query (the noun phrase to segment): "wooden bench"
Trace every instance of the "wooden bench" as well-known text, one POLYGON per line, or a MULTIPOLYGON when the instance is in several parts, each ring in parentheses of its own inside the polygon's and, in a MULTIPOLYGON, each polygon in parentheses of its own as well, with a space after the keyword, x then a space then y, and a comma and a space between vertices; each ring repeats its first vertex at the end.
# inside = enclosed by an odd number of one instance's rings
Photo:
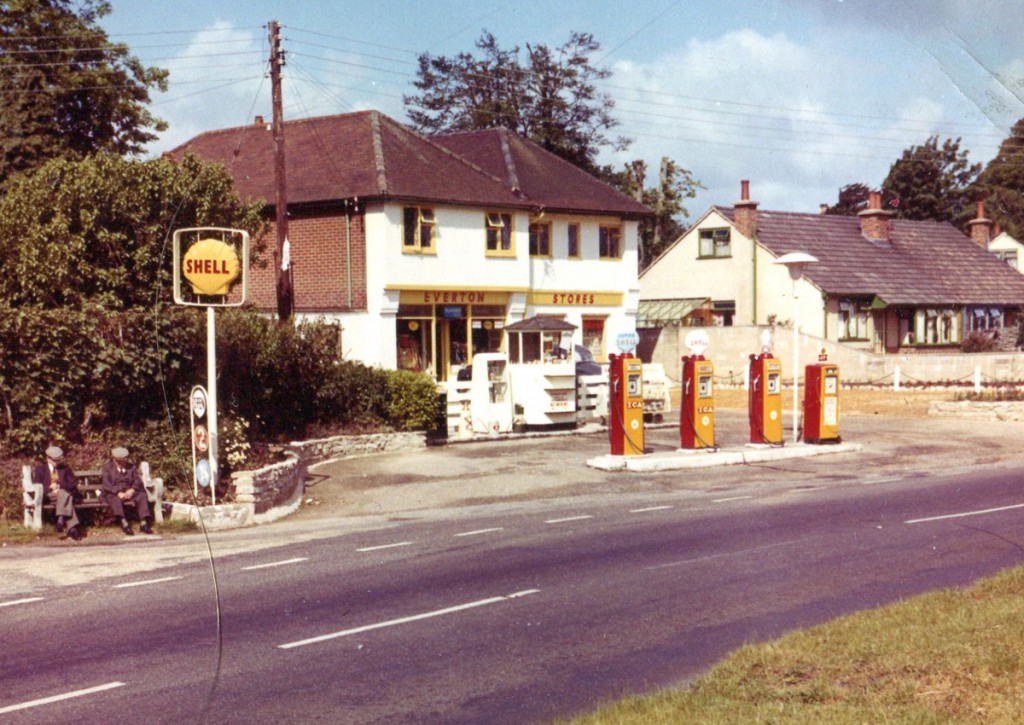
MULTIPOLYGON (((55 504, 47 497, 42 484, 31 482, 31 466, 25 464, 22 468, 23 480, 24 527, 38 529, 42 529, 42 515, 44 509, 53 510, 55 504)), ((75 471, 78 493, 75 504, 76 509, 88 509, 107 508, 106 503, 100 498, 101 482, 101 469, 75 471)), ((138 466, 155 522, 163 522, 162 502, 164 490, 163 479, 151 477, 149 463, 144 461, 138 466)))

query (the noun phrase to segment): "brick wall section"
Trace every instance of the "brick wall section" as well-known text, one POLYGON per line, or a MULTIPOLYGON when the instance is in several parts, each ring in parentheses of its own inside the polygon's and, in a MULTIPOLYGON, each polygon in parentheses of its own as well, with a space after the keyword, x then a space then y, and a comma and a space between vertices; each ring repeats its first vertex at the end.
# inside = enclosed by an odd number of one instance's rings
MULTIPOLYGON (((346 232, 346 215, 339 211, 312 214, 296 214, 290 217, 288 226, 296 312, 308 312, 365 310, 367 304, 365 214, 356 212, 350 216, 350 228, 346 232), (349 297, 347 263, 351 257, 351 305, 349 297), (346 250, 347 242, 352 247, 346 250)), ((263 258, 269 261, 263 269, 252 266, 250 276, 250 299, 259 309, 269 312, 276 312, 276 225, 271 222, 264 238, 268 247, 263 258)))

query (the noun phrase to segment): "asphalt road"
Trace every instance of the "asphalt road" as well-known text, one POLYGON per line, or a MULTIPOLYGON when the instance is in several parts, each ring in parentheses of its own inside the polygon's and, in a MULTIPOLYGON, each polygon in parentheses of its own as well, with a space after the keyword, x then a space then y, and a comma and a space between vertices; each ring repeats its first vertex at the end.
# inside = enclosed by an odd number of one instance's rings
MULTIPOLYGON (((590 708, 609 697, 688 681, 739 645, 938 587, 957 586, 1020 562, 1024 540, 1022 476, 1014 465, 970 462, 963 451, 999 458, 966 443, 957 460, 912 465, 878 446, 831 463, 819 459, 702 474, 610 475, 578 465, 603 442, 577 438, 464 447, 351 461, 329 479, 344 482, 348 494, 278 525, 213 535, 211 561, 199 536, 92 549, 92 561, 107 561, 107 569, 63 574, 74 586, 39 577, 15 587, 7 577, 24 566, 55 567, 61 556, 82 556, 85 548, 2 553, 4 592, 0 600, 0 718, 5 722, 102 722, 143 713, 152 722, 536 722, 590 708), (381 506, 373 516, 322 514, 364 507, 376 489, 381 506)), ((671 431, 660 434, 654 445, 673 446, 671 431)))

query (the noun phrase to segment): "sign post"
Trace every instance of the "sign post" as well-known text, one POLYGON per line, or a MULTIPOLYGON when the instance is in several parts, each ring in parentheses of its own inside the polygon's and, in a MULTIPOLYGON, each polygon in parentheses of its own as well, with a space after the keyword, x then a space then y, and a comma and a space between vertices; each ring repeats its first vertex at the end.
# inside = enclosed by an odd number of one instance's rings
POLYGON ((173 287, 175 303, 184 305, 206 307, 207 325, 207 387, 194 386, 190 396, 190 407, 193 424, 192 436, 195 492, 197 497, 199 486, 210 488, 211 498, 215 502, 218 479, 218 431, 216 381, 216 332, 214 307, 242 306, 247 300, 249 275, 249 233, 243 230, 213 227, 179 229, 173 233, 173 287), (232 295, 232 288, 241 277, 241 293, 232 295), (195 422, 206 414, 205 427, 195 422), (200 450, 202 442, 207 450, 200 450))

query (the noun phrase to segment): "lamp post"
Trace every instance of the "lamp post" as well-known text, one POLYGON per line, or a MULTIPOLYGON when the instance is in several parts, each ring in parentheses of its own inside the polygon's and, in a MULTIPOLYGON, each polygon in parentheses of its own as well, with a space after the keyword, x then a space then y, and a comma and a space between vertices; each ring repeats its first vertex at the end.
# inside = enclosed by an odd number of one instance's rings
POLYGON ((793 314, 793 444, 799 443, 799 344, 799 310, 797 286, 807 266, 819 261, 816 257, 804 252, 791 252, 774 260, 774 264, 780 264, 787 267, 792 284, 793 314))

